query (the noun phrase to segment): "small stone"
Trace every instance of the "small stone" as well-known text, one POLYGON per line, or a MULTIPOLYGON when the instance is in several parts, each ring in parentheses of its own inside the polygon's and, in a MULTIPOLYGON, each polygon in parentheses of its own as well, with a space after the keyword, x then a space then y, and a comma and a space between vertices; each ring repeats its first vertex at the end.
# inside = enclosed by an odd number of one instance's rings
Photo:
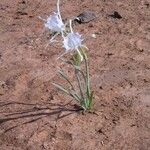
POLYGON ((122 19, 122 16, 116 11, 114 11, 113 14, 109 15, 111 17, 117 19, 122 19))
POLYGON ((92 39, 93 38, 96 38, 96 34, 91 34, 92 39))
POLYGON ((82 23, 87 23, 91 21, 96 18, 96 14, 92 11, 85 11, 83 12, 77 16, 74 20, 75 21, 81 24, 82 23))

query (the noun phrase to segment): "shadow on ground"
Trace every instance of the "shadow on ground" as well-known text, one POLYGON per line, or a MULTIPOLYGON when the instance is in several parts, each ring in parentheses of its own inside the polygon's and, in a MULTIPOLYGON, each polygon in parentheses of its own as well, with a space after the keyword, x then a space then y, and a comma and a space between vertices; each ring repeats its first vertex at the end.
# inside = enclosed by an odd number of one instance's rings
POLYGON ((78 107, 74 106, 72 108, 71 104, 69 107, 70 102, 64 105, 51 103, 46 103, 45 106, 42 104, 25 103, 17 102, 0 102, 0 109, 5 107, 9 107, 14 105, 19 107, 20 109, 23 105, 23 109, 19 110, 16 110, 12 107, 14 110, 9 113, 1 112, 0 119, 0 125, 2 125, 10 121, 15 121, 15 125, 12 126, 5 130, 4 133, 5 133, 13 129, 22 125, 32 123, 45 117, 52 117, 52 116, 57 120, 68 116, 76 112, 80 111, 82 110, 78 107), (20 123, 19 119, 21 119, 25 120, 21 123, 20 123), (67 112, 63 115, 60 115, 64 112, 67 112), (24 121, 27 119, 28 119, 28 121, 24 121))

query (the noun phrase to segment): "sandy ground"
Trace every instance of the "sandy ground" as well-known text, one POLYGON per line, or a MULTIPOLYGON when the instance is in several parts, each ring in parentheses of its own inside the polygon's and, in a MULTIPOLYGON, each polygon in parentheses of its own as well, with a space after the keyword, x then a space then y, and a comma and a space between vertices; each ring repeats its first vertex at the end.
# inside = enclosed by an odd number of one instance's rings
POLYGON ((61 10, 64 19, 79 15, 85 10, 90 10, 95 12, 99 15, 96 19, 88 23, 75 25, 74 29, 82 34, 85 38, 84 43, 89 48, 90 68, 90 76, 92 89, 95 91, 94 110, 95 114, 89 113, 83 114, 79 111, 75 111, 75 102, 70 98, 57 91, 52 85, 52 81, 61 81, 56 75, 56 71, 59 66, 64 66, 61 62, 56 60, 60 53, 64 51, 60 44, 46 46, 50 37, 44 28, 42 21, 38 19, 38 15, 44 18, 54 10, 56 2, 55 0, 0 0, 0 150, 150 150, 150 45, 150 1, 142 0, 62 0, 61 5, 61 10), (122 18, 117 18, 110 16, 114 11, 118 11, 122 18), (93 33, 97 35, 95 39, 89 36, 93 33))

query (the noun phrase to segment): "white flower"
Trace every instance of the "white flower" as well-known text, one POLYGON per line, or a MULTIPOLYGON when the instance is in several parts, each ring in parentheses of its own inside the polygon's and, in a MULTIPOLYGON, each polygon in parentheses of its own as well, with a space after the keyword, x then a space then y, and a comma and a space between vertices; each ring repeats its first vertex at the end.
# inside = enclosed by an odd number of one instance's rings
POLYGON ((57 3, 57 13, 54 12, 52 16, 51 14, 47 19, 45 25, 45 27, 50 29, 51 30, 55 32, 60 32, 58 33, 62 32, 61 33, 65 30, 65 26, 62 20, 59 7, 60 0, 58 0, 57 3))
POLYGON ((56 32, 52 38, 50 39, 50 43, 55 42, 53 41, 57 41, 53 39, 57 38, 55 37, 61 33, 62 37, 63 36, 65 29, 65 25, 62 20, 59 7, 60 0, 58 0, 57 3, 57 13, 55 12, 46 19, 42 19, 40 16, 39 18, 45 22, 44 24, 46 28, 50 29, 52 32, 56 32))
POLYGON ((84 40, 81 39, 81 35, 78 33, 70 32, 72 33, 70 33, 65 37, 64 38, 63 42, 63 46, 66 50, 67 51, 71 50, 76 49, 81 46, 81 42, 84 40))
POLYGON ((45 25, 45 27, 55 32, 61 32, 65 29, 65 25, 64 24, 59 16, 59 14, 57 13, 53 13, 53 15, 50 15, 47 19, 45 25))
POLYGON ((81 42, 82 44, 83 39, 82 39, 80 34, 78 33, 74 33, 72 27, 72 20, 70 20, 70 28, 71 32, 67 34, 66 38, 65 36, 61 36, 63 37, 63 46, 65 49, 65 53, 64 53, 58 58, 62 57, 62 56, 70 51, 75 50, 77 51, 80 57, 81 61, 83 60, 83 57, 79 49, 82 45, 81 42))
POLYGON ((64 37, 63 35, 63 46, 66 50, 67 53, 69 50, 77 49, 76 50, 81 46, 82 46, 81 43, 83 40, 82 38, 81 40, 81 35, 80 34, 76 32, 76 33, 73 32, 72 25, 72 20, 70 20, 70 28, 71 32, 66 35, 68 36, 64 37))

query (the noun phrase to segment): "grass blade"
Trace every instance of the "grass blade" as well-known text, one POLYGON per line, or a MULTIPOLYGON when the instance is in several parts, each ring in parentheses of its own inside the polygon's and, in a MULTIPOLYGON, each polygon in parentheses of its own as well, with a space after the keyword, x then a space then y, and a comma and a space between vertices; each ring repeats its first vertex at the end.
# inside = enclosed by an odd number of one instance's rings
POLYGON ((81 99, 75 91, 71 91, 70 94, 71 96, 79 102, 81 102, 81 99))
POLYGON ((70 95, 69 91, 66 89, 61 85, 56 83, 52 83, 56 88, 60 90, 69 95, 70 95))
POLYGON ((64 70, 59 70, 58 72, 70 85, 73 90, 74 88, 74 87, 70 81, 67 76, 63 71, 64 70))

